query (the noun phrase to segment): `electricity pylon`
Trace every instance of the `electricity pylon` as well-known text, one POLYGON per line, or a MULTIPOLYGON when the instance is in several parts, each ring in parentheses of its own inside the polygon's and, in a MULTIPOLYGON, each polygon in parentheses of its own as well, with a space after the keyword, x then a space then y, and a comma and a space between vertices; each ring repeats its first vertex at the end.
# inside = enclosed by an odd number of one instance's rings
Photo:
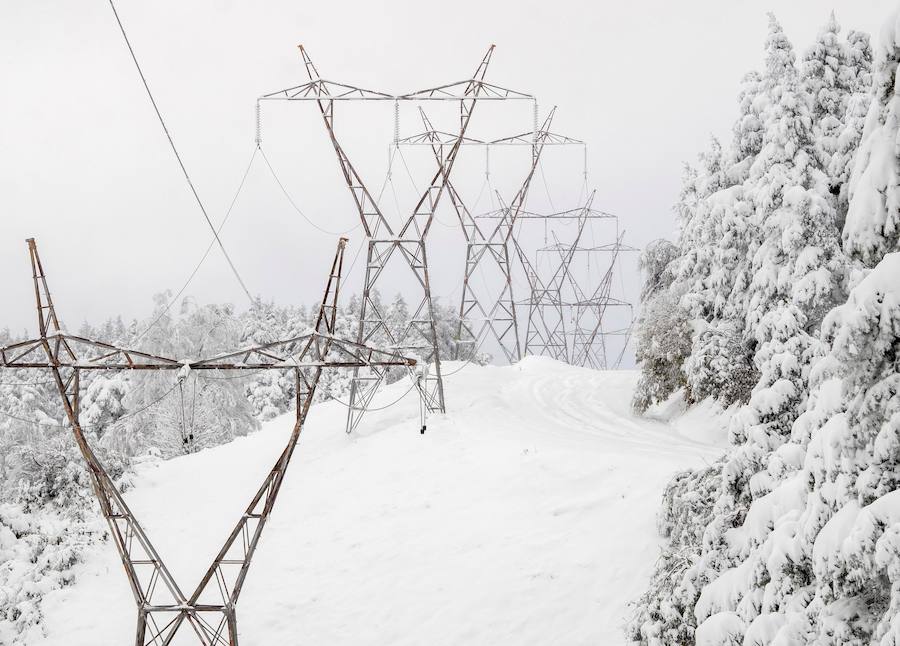
POLYGON ((58 390, 80 454, 86 464, 92 486, 130 584, 137 608, 136 646, 169 646, 182 625, 188 625, 202 646, 238 646, 236 606, 255 551, 277 496, 324 369, 403 366, 411 370, 416 360, 334 337, 337 307, 346 238, 340 238, 314 329, 300 336, 191 362, 187 362, 124 348, 63 332, 53 303, 35 241, 28 239, 38 318, 39 338, 0 348, 0 369, 49 369, 58 390), (271 370, 292 370, 296 381, 296 421, 291 435, 277 459, 197 586, 187 595, 178 584, 89 443, 79 420, 79 374, 86 370, 184 371, 189 370, 271 370))
MULTIPOLYGON (((492 146, 526 145, 531 147, 531 163, 517 193, 499 221, 480 225, 449 179, 447 183, 447 192, 457 216, 466 244, 466 254, 456 336, 455 359, 466 359, 475 354, 487 336, 494 338, 508 362, 513 363, 522 357, 512 280, 512 264, 509 243, 519 212, 523 209, 530 185, 537 169, 544 147, 550 145, 585 145, 582 141, 551 132, 550 128, 556 108, 554 107, 539 128, 536 123, 533 131, 489 141, 463 138, 460 145, 485 147, 487 156, 492 146), (476 276, 480 276, 487 292, 482 294, 475 288, 476 276)), ((457 143, 457 137, 434 128, 424 111, 419 109, 426 132, 397 140, 396 145, 430 145, 439 164, 446 148, 457 143)))
MULTIPOLYGON (((625 349, 612 362, 607 355, 607 337, 627 336, 631 331, 632 304, 611 295, 612 282, 620 254, 637 250, 623 243, 624 233, 619 233, 617 216, 591 208, 593 192, 584 206, 575 209, 547 214, 523 212, 518 215, 519 222, 538 221, 546 222, 576 220, 575 234, 571 241, 562 243, 553 232, 554 243, 537 250, 533 262, 517 238, 513 243, 529 284, 529 298, 520 304, 528 308, 524 354, 529 355, 545 355, 573 365, 602 369, 619 366, 625 349), (606 268, 596 285, 586 290, 573 268, 573 262, 579 254, 605 258, 606 268), (581 242, 588 226, 596 220, 610 220, 616 222, 616 237, 614 242, 596 246, 582 246, 581 242), (621 329, 610 329, 606 319, 611 309, 625 310, 630 323, 621 329), (553 272, 549 278, 542 276, 538 268, 549 263, 553 272)), ((502 210, 496 213, 484 214, 480 218, 502 218, 502 210)))
MULTIPOLYGON (((481 100, 535 99, 529 95, 490 84, 484 80, 495 46, 490 47, 470 79, 405 94, 396 95, 323 79, 304 47, 299 47, 309 82, 262 96, 259 100, 315 101, 367 237, 366 271, 360 310, 357 341, 364 344, 378 334, 388 339, 391 347, 417 354, 422 360, 421 373, 416 379, 427 412, 445 412, 445 401, 439 348, 426 249, 426 240, 438 205, 445 191, 477 102, 481 100), (339 139, 335 128, 334 105, 336 101, 393 101, 396 105, 401 101, 457 101, 459 105, 459 128, 454 142, 440 159, 428 185, 409 214, 395 227, 391 225, 354 166, 339 139), (377 286, 389 261, 398 256, 414 278, 420 294, 410 318, 395 339, 375 298, 377 286)), ((357 427, 385 376, 384 370, 356 370, 352 380, 347 425, 348 433, 357 427)))
POLYGON ((569 266, 574 256, 574 251, 584 230, 584 225, 594 197, 593 191, 578 214, 578 228, 573 245, 564 250, 560 250, 559 259, 553 274, 548 281, 542 278, 535 265, 530 260, 518 241, 514 239, 514 245, 525 272, 530 289, 524 351, 526 355, 548 355, 562 362, 571 363, 566 333, 566 305, 563 299, 563 289, 569 273, 569 266))

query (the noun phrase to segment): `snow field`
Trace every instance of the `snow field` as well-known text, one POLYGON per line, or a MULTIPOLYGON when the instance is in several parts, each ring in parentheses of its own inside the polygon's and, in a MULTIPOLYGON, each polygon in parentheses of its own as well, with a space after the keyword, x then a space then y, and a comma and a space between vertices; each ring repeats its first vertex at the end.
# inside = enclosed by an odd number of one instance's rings
MULTIPOLYGON (((697 419, 690 437, 660 422, 634 418, 628 410, 637 376, 635 372, 595 372, 532 357, 513 367, 467 367, 446 379, 449 414, 430 418, 425 436, 418 434, 418 406, 412 394, 394 407, 367 415, 358 434, 343 433, 345 409, 335 402, 314 406, 240 599, 237 618, 242 645, 285 644, 620 644, 629 602, 640 594, 660 549, 654 521, 664 485, 675 470, 714 460, 725 435, 712 416, 697 419)), ((190 456, 141 465, 127 499, 183 589, 194 587, 291 432, 292 414, 265 423, 261 432, 190 456)), ((74 586, 50 593, 44 600, 47 638, 29 640, 32 645, 104 646, 131 643, 134 627, 133 599, 112 544, 96 546, 77 569, 74 586)), ((390 403, 408 388, 403 381, 382 391, 374 405, 390 403)), ((197 641, 186 630, 176 642, 188 644, 197 641)))

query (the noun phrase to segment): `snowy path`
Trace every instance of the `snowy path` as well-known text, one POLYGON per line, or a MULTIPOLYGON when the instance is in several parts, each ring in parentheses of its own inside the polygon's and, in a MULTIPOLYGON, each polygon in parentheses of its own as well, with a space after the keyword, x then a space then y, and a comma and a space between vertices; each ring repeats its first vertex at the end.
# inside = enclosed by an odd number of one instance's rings
MULTIPOLYGON (((368 644, 611 645, 624 643, 621 629, 629 601, 639 595, 659 547, 654 520, 662 488, 673 470, 712 461, 721 449, 680 434, 662 423, 632 418, 628 410, 636 374, 589 372, 542 359, 531 359, 509 368, 466 368, 446 380, 451 414, 431 419, 426 436, 418 435, 416 403, 411 395, 397 406, 368 416, 356 436, 343 434, 344 410, 334 402, 314 408, 242 595, 237 618, 243 646, 298 644, 333 646, 368 644)), ((143 467, 128 500, 183 587, 192 588, 279 451, 292 423, 289 415, 268 423, 260 433, 200 454, 143 467), (189 491, 203 501, 195 509, 189 491)), ((33 645, 116 646, 132 643, 134 623, 133 599, 111 544, 93 550, 73 587, 52 593, 44 602, 49 637, 33 645)), ((380 402, 389 403, 407 388, 402 382, 380 394, 380 402)), ((691 437, 709 437, 717 432, 706 427, 691 437)))

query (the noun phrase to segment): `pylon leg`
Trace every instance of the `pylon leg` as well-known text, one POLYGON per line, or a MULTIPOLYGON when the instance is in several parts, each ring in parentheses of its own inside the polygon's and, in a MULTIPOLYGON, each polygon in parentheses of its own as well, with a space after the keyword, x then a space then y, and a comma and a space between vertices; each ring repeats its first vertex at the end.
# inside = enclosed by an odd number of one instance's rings
MULTIPOLYGON (((369 240, 368 245, 366 273, 357 331, 357 343, 368 343, 376 334, 383 333, 391 347, 416 354, 422 359, 422 377, 417 383, 427 412, 445 412, 445 405, 437 330, 428 272, 428 264, 424 240, 369 240), (395 339, 384 317, 373 297, 379 278, 390 260, 395 254, 402 256, 421 289, 422 297, 400 334, 395 339)), ((373 368, 356 368, 352 379, 346 428, 348 434, 357 428, 386 376, 386 371, 373 368)))
POLYGON ((460 319, 457 329, 457 358, 469 359, 473 356, 484 339, 489 334, 494 338, 509 363, 513 363, 521 358, 521 354, 512 285, 511 266, 509 259, 508 246, 505 242, 470 242, 467 246, 466 266, 459 312, 460 319), (488 295, 490 310, 483 306, 473 286, 473 277, 485 256, 493 259, 500 273, 501 287, 493 293, 488 295), (475 320, 476 315, 481 318, 480 323, 475 320))

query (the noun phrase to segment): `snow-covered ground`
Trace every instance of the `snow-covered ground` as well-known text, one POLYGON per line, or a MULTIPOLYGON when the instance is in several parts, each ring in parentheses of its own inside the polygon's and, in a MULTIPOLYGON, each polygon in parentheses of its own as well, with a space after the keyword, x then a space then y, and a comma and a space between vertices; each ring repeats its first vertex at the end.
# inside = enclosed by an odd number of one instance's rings
MULTIPOLYGON (((244 589, 238 609, 239 634, 243 645, 300 644, 337 646, 366 644, 609 645, 625 643, 621 628, 630 602, 640 594, 660 546, 654 523, 662 490, 672 471, 714 460, 724 440, 721 418, 694 416, 691 428, 634 418, 629 411, 636 372, 595 372, 532 357, 513 367, 466 367, 445 379, 449 414, 430 418, 425 436, 418 433, 417 404, 411 394, 398 405, 367 416, 358 434, 343 433, 345 410, 336 401, 314 407, 244 589)), ((183 588, 193 588, 283 445, 292 424, 291 415, 272 420, 254 435, 191 456, 142 465, 127 498, 183 588)), ((119 646, 133 641, 135 614, 132 597, 113 546, 97 545, 78 568, 76 585, 50 593, 43 602, 48 636, 30 645, 119 646)), ((408 387, 402 382, 385 389, 375 404, 391 402, 408 387)), ((195 638, 184 630, 184 644, 195 638)), ((447 364, 448 374, 460 366, 447 364)))

